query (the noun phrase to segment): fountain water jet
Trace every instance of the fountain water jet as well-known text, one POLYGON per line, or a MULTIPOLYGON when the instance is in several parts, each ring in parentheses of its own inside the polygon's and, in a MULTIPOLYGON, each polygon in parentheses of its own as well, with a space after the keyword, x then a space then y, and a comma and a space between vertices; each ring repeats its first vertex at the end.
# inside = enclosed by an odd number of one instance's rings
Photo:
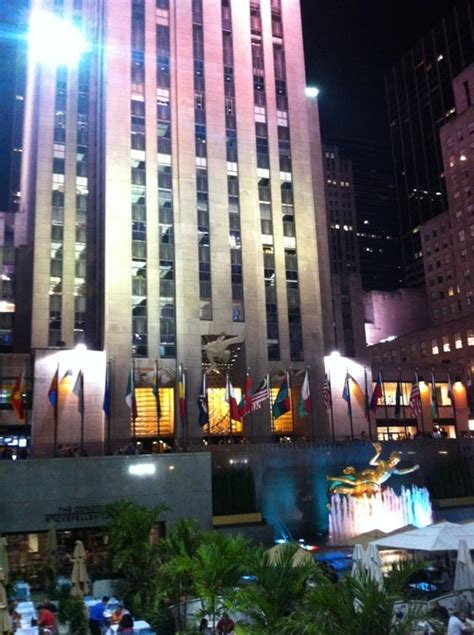
POLYGON ((330 499, 329 510, 329 536, 331 544, 339 544, 350 538, 377 529, 387 533, 408 525, 423 527, 432 523, 432 508, 428 490, 413 485, 409 488, 402 487, 399 496, 389 486, 375 493, 371 496, 354 497, 337 494, 333 494, 330 499))

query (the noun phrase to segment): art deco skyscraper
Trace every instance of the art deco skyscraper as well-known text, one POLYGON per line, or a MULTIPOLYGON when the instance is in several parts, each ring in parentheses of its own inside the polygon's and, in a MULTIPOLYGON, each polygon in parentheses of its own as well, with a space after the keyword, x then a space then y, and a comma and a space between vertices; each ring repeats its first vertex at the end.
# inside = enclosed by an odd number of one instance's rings
MULTIPOLYGON (((151 389, 155 359, 161 374, 161 434, 182 433, 174 416, 176 366, 183 364, 187 369, 189 437, 201 435, 194 407, 202 372, 210 366, 202 347, 222 333, 242 340, 229 348, 230 359, 209 374, 211 434, 239 433, 239 425, 227 420, 223 404, 225 372, 240 387, 248 366, 255 383, 272 368, 275 381, 285 369, 302 370, 311 365, 315 400, 322 371, 321 286, 327 283, 318 274, 317 249, 299 0, 33 0, 33 10, 76 25, 89 45, 78 63, 53 64, 31 59, 27 91, 21 214, 16 239, 31 256, 31 304, 19 307, 18 324, 27 325, 31 310, 31 331, 23 334, 33 349, 86 343, 89 348, 106 351, 113 368, 114 437, 121 440, 130 436, 131 423, 123 398, 129 368, 133 359, 140 413, 132 431, 138 436, 152 436, 156 418, 151 389)), ((278 429, 266 415, 255 416, 254 431, 263 438, 278 429)), ((305 426, 295 417, 282 432, 305 426)))

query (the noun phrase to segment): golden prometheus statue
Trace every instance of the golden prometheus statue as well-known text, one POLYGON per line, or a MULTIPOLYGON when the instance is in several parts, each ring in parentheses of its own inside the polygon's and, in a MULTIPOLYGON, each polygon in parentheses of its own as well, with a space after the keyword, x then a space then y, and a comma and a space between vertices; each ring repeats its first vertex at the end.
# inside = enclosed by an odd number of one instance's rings
POLYGON ((376 442, 373 446, 376 452, 375 456, 370 460, 369 465, 373 467, 361 470, 363 471, 357 471, 353 466, 349 466, 343 469, 342 475, 338 476, 326 476, 327 480, 331 483, 329 486, 329 495, 335 494, 339 494, 356 497, 366 496, 370 497, 379 491, 382 484, 386 482, 392 475, 404 475, 415 471, 420 468, 418 464, 410 468, 400 469, 396 467, 402 458, 400 452, 392 452, 387 460, 379 459, 382 452, 382 447, 380 443, 376 442))

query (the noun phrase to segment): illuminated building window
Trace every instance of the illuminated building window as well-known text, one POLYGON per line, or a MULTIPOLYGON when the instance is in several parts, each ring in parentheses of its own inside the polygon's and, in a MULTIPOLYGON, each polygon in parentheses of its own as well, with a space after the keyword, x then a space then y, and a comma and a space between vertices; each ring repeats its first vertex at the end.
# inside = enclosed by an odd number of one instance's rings
POLYGON ((467 342, 468 346, 474 346, 474 329, 467 329, 467 342))
POLYGON ((454 334, 455 348, 457 349, 461 349, 463 345, 462 342, 461 334, 458 332, 454 334))
POLYGON ((449 337, 447 336, 443 336, 442 339, 443 352, 450 352, 451 348, 450 347, 449 337))
POLYGON ((439 347, 436 339, 432 339, 431 342, 431 350, 433 355, 438 355, 439 353, 439 347))
MULTIPOLYGON (((153 437, 158 436, 158 429, 160 436, 172 436, 174 433, 174 389, 163 387, 159 389, 160 399, 160 410, 161 414, 158 427, 157 409, 155 397, 151 387, 143 388, 137 387, 135 390, 138 416, 135 422, 135 436, 140 437, 153 437)), ((133 425, 131 422, 131 432, 133 435, 133 425)))
MULTIPOLYGON (((211 435, 219 435, 242 434, 243 430, 243 422, 231 420, 229 414, 229 406, 225 399, 225 388, 208 388, 209 419, 209 431, 211 435)), ((242 392, 240 388, 234 387, 237 402, 240 401, 242 392)), ((208 434, 207 425, 204 430, 204 434, 208 434)))

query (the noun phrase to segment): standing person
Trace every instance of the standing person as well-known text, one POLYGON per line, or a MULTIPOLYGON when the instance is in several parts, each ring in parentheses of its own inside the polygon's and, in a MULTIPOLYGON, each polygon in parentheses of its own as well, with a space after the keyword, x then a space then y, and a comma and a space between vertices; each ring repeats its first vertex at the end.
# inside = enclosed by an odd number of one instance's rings
POLYGON ((234 632, 235 624, 233 621, 228 615, 227 613, 224 613, 222 617, 219 621, 217 625, 217 631, 218 635, 228 635, 234 632))
POLYGON ((100 602, 98 602, 91 607, 89 613, 89 627, 92 635, 102 635, 102 629, 106 622, 104 615, 104 611, 107 604, 110 598, 108 596, 104 596, 100 602))

